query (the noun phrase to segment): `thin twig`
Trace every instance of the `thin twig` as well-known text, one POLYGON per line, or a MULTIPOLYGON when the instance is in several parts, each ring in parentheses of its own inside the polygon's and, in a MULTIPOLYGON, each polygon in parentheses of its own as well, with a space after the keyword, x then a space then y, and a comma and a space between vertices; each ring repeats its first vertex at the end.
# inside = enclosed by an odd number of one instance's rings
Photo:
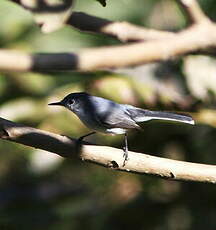
POLYGON ((123 150, 105 146, 83 145, 82 148, 77 148, 76 140, 67 137, 19 124, 0 118, 0 137, 1 139, 15 142, 29 146, 42 149, 54 153, 58 154, 63 157, 78 157, 83 160, 98 164, 99 165, 112 168, 118 170, 129 172, 154 175, 163 178, 167 178, 175 180, 192 181, 201 182, 216 183, 216 166, 179 161, 162 158, 140 153, 133 152, 129 152, 129 159, 124 167, 122 166, 123 160, 123 150))

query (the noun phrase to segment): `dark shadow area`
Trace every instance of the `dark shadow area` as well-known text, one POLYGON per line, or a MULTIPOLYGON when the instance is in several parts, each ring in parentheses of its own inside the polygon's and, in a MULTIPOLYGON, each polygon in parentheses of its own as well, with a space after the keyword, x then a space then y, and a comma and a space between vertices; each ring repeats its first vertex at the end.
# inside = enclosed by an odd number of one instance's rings
POLYGON ((52 53, 54 54, 36 54, 32 56, 32 65, 31 70, 38 72, 43 72, 62 71, 77 70, 78 66, 78 59, 76 54, 70 53, 60 53, 56 54, 52 53))
POLYGON ((81 12, 74 12, 69 18, 67 22, 67 24, 74 26, 74 27, 83 31, 91 32, 93 31, 97 32, 101 32, 101 29, 105 26, 106 26, 113 22, 106 19, 103 19, 98 17, 89 15, 81 12))

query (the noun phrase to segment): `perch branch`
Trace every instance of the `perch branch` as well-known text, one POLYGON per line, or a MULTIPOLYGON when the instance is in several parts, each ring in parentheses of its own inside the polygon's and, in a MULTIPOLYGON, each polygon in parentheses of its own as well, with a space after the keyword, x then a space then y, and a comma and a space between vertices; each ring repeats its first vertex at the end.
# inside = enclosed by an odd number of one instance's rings
POLYGON ((122 166, 123 160, 123 154, 122 150, 110 147, 90 145, 84 144, 78 152, 75 139, 70 138, 38 129, 19 124, 0 118, 0 139, 16 142, 25 145, 41 149, 58 154, 63 157, 78 157, 83 160, 98 164, 99 165, 112 168, 123 171, 144 174, 148 174, 162 177, 163 178, 169 178, 175 180, 192 181, 201 182, 216 183, 216 166, 185 162, 157 157, 145 154, 133 152, 129 152, 129 160, 124 167, 122 166))

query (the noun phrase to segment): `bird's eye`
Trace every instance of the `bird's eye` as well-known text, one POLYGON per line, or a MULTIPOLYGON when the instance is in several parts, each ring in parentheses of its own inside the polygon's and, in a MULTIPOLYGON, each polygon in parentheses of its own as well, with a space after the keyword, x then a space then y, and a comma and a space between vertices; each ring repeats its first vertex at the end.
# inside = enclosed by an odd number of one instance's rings
POLYGON ((73 99, 71 99, 67 102, 71 105, 73 105, 75 102, 75 100, 73 99))

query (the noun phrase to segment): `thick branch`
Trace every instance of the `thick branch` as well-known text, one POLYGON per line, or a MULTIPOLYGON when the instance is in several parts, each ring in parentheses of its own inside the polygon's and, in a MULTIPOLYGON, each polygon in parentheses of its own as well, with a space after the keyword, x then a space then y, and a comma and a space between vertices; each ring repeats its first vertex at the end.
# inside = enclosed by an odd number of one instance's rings
POLYGON ((166 60, 193 52, 202 52, 204 53, 209 50, 215 51, 216 45, 216 28, 215 24, 209 22, 208 24, 201 24, 194 26, 174 35, 170 38, 132 44, 117 46, 113 46, 101 48, 87 49, 76 53, 50 54, 35 54, 31 55, 15 52, 3 50, 0 51, 0 71, 64 71, 68 70, 89 71, 101 69, 131 66, 147 63, 166 60))
MULTIPOLYGON (((83 31, 102 33, 113 36, 122 41, 138 41, 142 40, 142 42, 118 46, 114 46, 84 50, 77 53, 49 54, 32 54, 32 55, 16 53, 5 51, 0 51, 0 71, 66 71, 70 70, 87 71, 92 71, 100 69, 115 68, 131 66, 147 63, 166 60, 190 53, 208 53, 215 54, 216 42, 216 28, 215 24, 208 20, 195 0, 177 0, 183 6, 187 13, 195 24, 191 27, 179 33, 175 33, 165 32, 147 29, 124 22, 114 22, 96 17, 77 12, 72 14, 67 21, 67 23, 83 31)), ((70 0, 64 2, 72 2, 70 0)))
POLYGON ((2 139, 19 143, 29 146, 42 149, 48 151, 61 155, 63 157, 78 157, 84 160, 92 162, 107 167, 111 167, 123 171, 155 175, 164 178, 168 178, 176 180, 193 181, 201 182, 216 183, 216 166, 192 163, 173 160, 133 152, 129 152, 129 160, 124 167, 122 166, 123 160, 123 154, 122 150, 105 146, 85 145, 78 151, 75 138, 73 139, 37 129, 19 124, 0 118, 0 138, 2 139))

